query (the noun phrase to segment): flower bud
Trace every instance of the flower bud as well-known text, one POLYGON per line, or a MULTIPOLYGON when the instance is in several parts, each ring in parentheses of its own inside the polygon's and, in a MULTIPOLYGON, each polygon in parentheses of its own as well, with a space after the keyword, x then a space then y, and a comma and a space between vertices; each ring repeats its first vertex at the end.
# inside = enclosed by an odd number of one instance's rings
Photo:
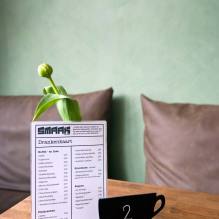
POLYGON ((53 71, 53 68, 48 64, 42 64, 38 66, 38 74, 42 77, 50 78, 53 71))

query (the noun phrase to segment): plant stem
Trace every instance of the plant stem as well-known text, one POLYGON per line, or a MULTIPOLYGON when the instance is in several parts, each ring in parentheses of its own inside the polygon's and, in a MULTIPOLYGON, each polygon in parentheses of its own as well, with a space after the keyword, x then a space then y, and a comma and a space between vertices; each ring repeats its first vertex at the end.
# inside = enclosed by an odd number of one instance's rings
POLYGON ((53 77, 50 77, 48 78, 50 82, 52 85, 52 87, 55 93, 58 94, 59 94, 58 90, 52 78, 53 77))

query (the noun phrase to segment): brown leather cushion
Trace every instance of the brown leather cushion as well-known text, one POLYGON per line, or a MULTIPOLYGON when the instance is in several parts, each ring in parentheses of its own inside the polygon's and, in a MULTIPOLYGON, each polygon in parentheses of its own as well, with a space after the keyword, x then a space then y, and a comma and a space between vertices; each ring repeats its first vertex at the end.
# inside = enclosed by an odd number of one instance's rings
MULTIPOLYGON (((1 96, 0 99, 0 167, 0 188, 12 189, 24 191, 30 191, 30 124, 32 120, 34 110, 41 96, 1 96)), ((104 90, 90 93, 74 95, 73 97, 79 101, 81 108, 83 120, 109 120, 111 105, 113 90, 111 88, 104 90)), ((55 107, 46 112, 46 114, 39 120, 61 120, 55 107)))
POLYGON ((147 182, 154 184, 190 189, 194 191, 203 191, 213 193, 219 193, 219 106, 211 105, 179 104, 170 104, 162 102, 154 101, 142 95, 141 97, 145 127, 144 138, 144 147, 147 160, 147 182))

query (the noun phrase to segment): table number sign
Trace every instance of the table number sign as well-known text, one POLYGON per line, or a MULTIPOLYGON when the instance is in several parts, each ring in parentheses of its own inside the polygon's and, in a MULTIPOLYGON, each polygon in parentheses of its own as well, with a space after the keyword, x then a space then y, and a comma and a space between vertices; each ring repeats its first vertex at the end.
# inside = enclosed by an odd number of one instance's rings
POLYGON ((106 125, 105 121, 93 121, 91 122, 32 122, 31 137, 32 142, 31 151, 31 183, 32 205, 32 219, 88 219, 96 219, 99 217, 98 210, 98 199, 106 196, 107 161, 106 125))
POLYGON ((146 194, 134 195, 124 196, 109 198, 100 199, 99 202, 99 218, 102 219, 150 219, 161 211, 165 205, 165 197, 162 195, 158 195, 155 193, 148 193, 146 194), (157 209, 155 206, 158 201, 160 201, 160 205, 157 209))

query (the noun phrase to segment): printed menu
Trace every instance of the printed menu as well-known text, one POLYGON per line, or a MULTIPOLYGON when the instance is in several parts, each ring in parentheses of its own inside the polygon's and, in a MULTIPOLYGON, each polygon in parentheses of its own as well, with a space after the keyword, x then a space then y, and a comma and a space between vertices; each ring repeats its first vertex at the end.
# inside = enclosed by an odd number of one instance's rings
POLYGON ((31 185, 32 207, 32 219, 95 219, 99 218, 98 209, 98 199, 106 196, 107 162, 106 121, 90 121, 88 122, 33 122, 31 129, 31 185))

